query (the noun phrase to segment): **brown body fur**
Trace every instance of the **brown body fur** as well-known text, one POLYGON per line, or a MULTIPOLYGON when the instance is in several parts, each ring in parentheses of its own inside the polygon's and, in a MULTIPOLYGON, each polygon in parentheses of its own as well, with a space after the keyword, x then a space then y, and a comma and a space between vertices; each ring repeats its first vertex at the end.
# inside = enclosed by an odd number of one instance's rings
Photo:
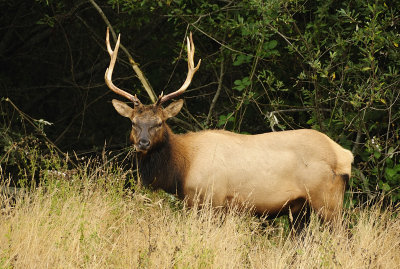
POLYGON ((276 215, 290 211, 294 215, 300 211, 305 202, 325 220, 330 221, 341 213, 346 181, 351 173, 352 153, 342 147, 325 135, 315 130, 297 130, 267 133, 255 135, 243 135, 221 130, 210 130, 179 135, 172 132, 164 121, 180 112, 183 101, 176 101, 164 109, 155 105, 143 106, 132 108, 121 102, 113 100, 114 106, 120 114, 131 119, 133 123, 131 139, 138 151, 139 169, 143 182, 156 188, 160 188, 186 199, 189 206, 193 205, 199 198, 201 203, 208 197, 215 207, 223 207, 230 203, 235 205, 251 207, 258 214, 276 215))

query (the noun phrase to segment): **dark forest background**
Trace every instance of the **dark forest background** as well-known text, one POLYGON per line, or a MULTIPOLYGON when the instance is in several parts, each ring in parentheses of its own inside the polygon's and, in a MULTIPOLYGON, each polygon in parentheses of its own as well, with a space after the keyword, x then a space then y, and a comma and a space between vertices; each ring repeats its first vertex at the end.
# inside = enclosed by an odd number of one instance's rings
MULTIPOLYGON (((305 128, 320 130, 354 153, 355 161, 350 187, 360 197, 373 198, 382 192, 395 201, 400 200, 400 145, 399 141, 400 123, 400 5, 398 1, 332 1, 250 0, 246 1, 116 0, 102 1, 0 0, 0 114, 0 172, 4 175, 26 176, 28 169, 50 154, 57 154, 75 161, 105 154, 120 156, 127 152, 130 123, 115 112, 110 101, 114 98, 122 99, 110 91, 105 84, 103 76, 110 60, 105 45, 105 35, 108 22, 116 33, 121 33, 121 42, 148 79, 156 95, 174 91, 183 83, 187 71, 185 37, 192 31, 196 48, 195 61, 202 59, 201 66, 183 97, 185 101, 184 110, 169 124, 177 133, 212 128, 224 128, 235 132, 255 134, 265 132, 305 128)), ((151 103, 150 97, 144 89, 132 68, 127 54, 120 50, 113 78, 116 85, 138 95, 142 103, 151 103)))

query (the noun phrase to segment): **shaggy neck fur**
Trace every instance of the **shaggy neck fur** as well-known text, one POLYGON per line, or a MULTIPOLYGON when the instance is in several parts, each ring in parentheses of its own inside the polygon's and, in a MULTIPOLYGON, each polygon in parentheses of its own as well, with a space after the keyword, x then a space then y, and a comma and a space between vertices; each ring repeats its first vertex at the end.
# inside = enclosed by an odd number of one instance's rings
POLYGON ((139 171, 143 185, 150 186, 156 189, 160 188, 171 194, 177 194, 181 199, 183 196, 183 182, 187 165, 184 152, 179 148, 179 144, 176 140, 178 135, 173 134, 169 127, 167 125, 163 136, 163 141, 161 141, 145 154, 138 152, 139 167, 139 171))

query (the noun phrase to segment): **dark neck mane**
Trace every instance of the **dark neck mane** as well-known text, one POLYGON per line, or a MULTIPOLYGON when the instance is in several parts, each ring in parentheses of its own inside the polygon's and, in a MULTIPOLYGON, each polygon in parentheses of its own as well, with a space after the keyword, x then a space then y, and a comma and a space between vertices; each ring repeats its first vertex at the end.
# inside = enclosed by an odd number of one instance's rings
POLYGON ((156 189, 160 188, 172 194, 176 194, 181 197, 183 196, 183 190, 182 188, 186 164, 184 153, 176 147, 179 146, 175 143, 173 137, 175 136, 167 126, 163 136, 163 141, 157 145, 147 153, 145 154, 138 152, 139 172, 142 181, 144 185, 152 187, 156 189))

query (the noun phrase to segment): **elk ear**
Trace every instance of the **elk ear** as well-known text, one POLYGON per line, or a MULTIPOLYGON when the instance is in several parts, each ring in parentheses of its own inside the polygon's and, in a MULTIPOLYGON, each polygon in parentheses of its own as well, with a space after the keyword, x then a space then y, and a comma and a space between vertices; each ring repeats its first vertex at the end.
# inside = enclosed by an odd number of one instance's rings
POLYGON ((164 109, 163 110, 164 115, 165 119, 167 119, 176 116, 180 111, 183 105, 183 99, 181 99, 179 100, 174 102, 169 105, 164 109))
POLYGON ((133 109, 125 103, 115 99, 114 100, 113 98, 112 103, 117 112, 121 115, 125 117, 130 118, 132 115, 133 109))

